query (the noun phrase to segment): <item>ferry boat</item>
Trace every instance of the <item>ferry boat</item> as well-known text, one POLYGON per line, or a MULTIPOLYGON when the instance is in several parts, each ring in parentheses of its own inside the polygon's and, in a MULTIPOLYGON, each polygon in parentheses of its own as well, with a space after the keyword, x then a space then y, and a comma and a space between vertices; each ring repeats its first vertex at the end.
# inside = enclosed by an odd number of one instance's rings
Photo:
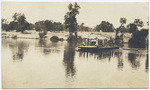
POLYGON ((83 43, 82 45, 78 47, 78 50, 83 51, 103 51, 115 49, 119 49, 119 47, 113 44, 113 40, 112 39, 108 40, 104 39, 106 40, 102 40, 95 38, 96 39, 91 39, 87 38, 83 43))

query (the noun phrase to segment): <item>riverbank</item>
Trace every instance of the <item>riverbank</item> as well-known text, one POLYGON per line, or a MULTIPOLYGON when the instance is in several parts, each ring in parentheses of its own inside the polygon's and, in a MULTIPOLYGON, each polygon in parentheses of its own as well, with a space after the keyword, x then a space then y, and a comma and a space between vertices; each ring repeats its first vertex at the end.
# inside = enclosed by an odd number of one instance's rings
MULTIPOLYGON (((9 32, 3 31, 1 32, 2 36, 2 38, 17 38, 32 39, 37 39, 41 38, 39 36, 39 32, 38 32, 34 30, 29 30, 31 31, 27 31, 24 33, 13 31, 9 32)), ((110 37, 115 38, 115 32, 78 32, 78 36, 81 36, 81 38, 95 38, 97 37, 99 39, 109 39, 110 37)), ((65 31, 53 32, 48 31, 46 37, 45 35, 45 39, 49 39, 53 36, 58 36, 59 38, 63 38, 63 40, 67 40, 67 39, 69 36, 69 32, 65 31)), ((127 41, 131 38, 131 34, 129 33, 124 33, 124 42, 129 42, 127 41)))

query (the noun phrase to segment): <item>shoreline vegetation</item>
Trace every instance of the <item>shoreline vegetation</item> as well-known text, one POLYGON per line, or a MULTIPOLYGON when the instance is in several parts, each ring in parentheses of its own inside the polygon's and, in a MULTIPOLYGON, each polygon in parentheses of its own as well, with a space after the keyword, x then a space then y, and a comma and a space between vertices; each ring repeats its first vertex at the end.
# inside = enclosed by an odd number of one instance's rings
POLYGON ((76 15, 79 15, 79 10, 82 9, 77 3, 72 4, 71 2, 68 6, 68 11, 64 16, 64 23, 57 22, 50 20, 46 20, 38 21, 33 24, 34 23, 29 23, 26 19, 25 15, 22 13, 17 13, 17 12, 12 16, 13 20, 14 21, 8 22, 7 19, 2 18, 1 20, 2 22, 2 37, 11 38, 17 39, 15 38, 33 39, 37 39, 41 38, 53 40, 55 41, 54 39, 62 41, 70 38, 70 36, 76 37, 70 41, 72 41, 76 39, 77 41, 78 37, 85 38, 97 38, 102 40, 106 39, 108 40, 113 39, 115 43, 115 45, 119 45, 118 46, 123 43, 128 43, 128 46, 131 48, 144 48, 148 46, 148 33, 149 29, 147 28, 143 28, 144 25, 150 26, 149 25, 149 21, 147 21, 147 23, 143 24, 145 23, 140 19, 135 19, 135 21, 134 22, 130 22, 128 25, 124 25, 127 23, 127 19, 123 17, 120 18, 120 26, 118 27, 114 27, 112 23, 108 21, 101 21, 101 23, 96 25, 94 28, 90 28, 90 27, 84 25, 84 23, 78 24, 77 21, 76 15))
MULTIPOLYGON (((11 38, 18 39, 16 38, 21 39, 40 39, 39 32, 38 32, 34 30, 27 30, 26 33, 16 32, 16 30, 12 31, 8 32, 4 31, 1 32, 2 36, 2 38, 11 38)), ((85 38, 89 38, 93 39, 97 37, 97 38, 104 39, 109 39, 110 37, 115 38, 115 32, 108 32, 110 33, 104 32, 88 32, 82 31, 84 32, 79 31, 81 32, 78 32, 78 36, 79 36, 84 39, 85 38)), ((59 40, 60 39, 62 38, 65 42, 67 40, 69 36, 69 32, 65 31, 57 31, 53 32, 55 31, 51 32, 49 30, 43 39, 49 39, 54 36, 58 36, 59 40)), ((128 41, 131 37, 131 34, 129 33, 125 33, 124 36, 125 40, 124 38, 124 43, 128 43, 128 41)))

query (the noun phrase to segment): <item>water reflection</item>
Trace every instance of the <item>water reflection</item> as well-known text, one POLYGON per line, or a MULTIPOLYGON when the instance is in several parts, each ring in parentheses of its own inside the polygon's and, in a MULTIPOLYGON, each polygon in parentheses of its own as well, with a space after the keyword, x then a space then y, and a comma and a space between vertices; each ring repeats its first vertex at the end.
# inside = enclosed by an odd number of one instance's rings
POLYGON ((147 53, 146 62, 146 66, 145 64, 146 72, 148 72, 149 68, 149 57, 147 53))
POLYGON ((66 76, 68 77, 69 76, 73 77, 75 75, 76 71, 76 69, 74 63, 75 50, 76 46, 76 42, 75 41, 71 41, 67 43, 64 50, 64 54, 63 63, 65 67, 66 76))
POLYGON ((118 62, 118 67, 121 71, 123 68, 123 64, 124 66, 123 62, 122 51, 119 51, 115 52, 115 54, 116 58, 117 56, 118 62))
POLYGON ((136 68, 140 67, 140 61, 136 58, 140 55, 133 53, 128 53, 128 59, 131 64, 131 67, 135 69, 138 69, 136 68))
POLYGON ((10 49, 11 50, 13 55, 12 54, 12 58, 14 61, 17 60, 22 61, 24 57, 25 54, 27 54, 29 47, 29 42, 18 40, 10 40, 12 41, 8 43, 10 44, 8 44, 10 49))
POLYGON ((101 52, 96 53, 94 52, 90 52, 76 51, 75 49, 77 45, 76 45, 75 41, 69 42, 64 41, 62 42, 57 42, 53 43, 49 40, 29 39, 3 39, 7 41, 2 43, 2 48, 3 56, 2 58, 4 62, 3 63, 6 67, 7 65, 7 70, 3 70, 6 75, 6 71, 11 73, 11 71, 13 75, 8 77, 18 85, 20 86, 23 85, 24 87, 29 86, 30 86, 30 83, 35 82, 39 80, 38 86, 39 85, 47 85, 48 88, 50 84, 51 85, 56 87, 60 86, 61 87, 71 87, 80 86, 80 84, 84 86, 90 85, 92 85, 87 82, 96 82, 95 87, 104 83, 105 85, 110 84, 108 85, 114 86, 114 81, 118 80, 115 85, 123 85, 122 81, 128 85, 128 81, 129 82, 136 80, 135 86, 138 83, 143 83, 147 82, 148 73, 147 74, 146 71, 148 72, 149 67, 148 61, 148 55, 144 50, 141 52, 132 52, 132 54, 130 50, 121 50, 123 49, 116 50, 112 50, 101 52), (10 63, 14 61, 23 61, 20 63, 10 63), (141 67, 135 70, 131 69, 132 65, 132 68, 141 67), (29 80, 26 86, 24 83, 27 80, 29 80), (16 77, 19 77, 19 83, 17 79, 17 82, 15 76, 16 77), (125 76, 127 81, 124 82, 125 78, 121 79, 125 76), (28 77, 23 78, 22 79, 22 75, 26 76, 28 77), (43 84, 39 84, 44 81, 47 81, 43 84), (7 58, 7 53, 10 57, 11 58, 7 58), (36 58, 33 58, 38 60, 33 60, 32 56, 36 58), (31 75, 28 75, 30 71, 34 71, 30 73, 31 75), (111 78, 111 74, 113 75, 114 78, 111 78), (110 74, 109 76, 106 76, 106 74, 110 74), (35 77, 30 76, 34 74, 35 77), (135 77, 136 78, 131 78, 131 77, 135 77), (33 79, 28 79, 28 78, 32 78, 33 79), (39 70, 41 71, 43 72, 39 72, 39 70), (85 65, 86 67, 82 66, 85 65), (41 77, 43 78, 38 78, 41 77), (36 72, 36 76, 35 75, 36 72))
MULTIPOLYGON (((47 55, 57 53, 63 54, 63 63, 65 67, 66 72, 66 76, 74 76, 76 73, 76 69, 74 64, 75 54, 76 50, 75 52, 76 45, 77 45, 75 41, 69 42, 52 42, 48 40, 41 39, 37 40, 33 40, 17 39, 2 39, 2 47, 4 48, 8 48, 11 50, 12 54, 12 60, 15 61, 21 61, 25 58, 24 57, 28 52, 29 47, 31 47, 36 49, 39 51, 35 51, 35 53, 40 51, 38 50, 40 50, 43 55, 47 55), (35 45, 32 47, 33 43, 35 45), (65 45, 65 49, 64 47, 65 45)), ((124 60, 127 60, 130 64, 130 66, 134 69, 138 69, 140 66, 140 59, 141 61, 143 57, 145 61, 144 66, 146 72, 147 72, 149 68, 148 66, 149 66, 148 62, 149 62, 148 58, 148 54, 146 55, 141 53, 144 51, 140 52, 133 52, 121 50, 108 50, 110 51, 96 52, 87 52, 79 51, 79 58, 83 57, 86 58, 90 58, 93 60, 97 60, 104 61, 108 60, 109 62, 115 58, 115 61, 116 59, 118 69, 122 70, 124 66, 124 60), (127 57, 128 58, 123 58, 123 52, 126 53, 127 57), (146 58, 146 59, 144 58, 145 56, 146 58)))
POLYGON ((9 47, 8 46, 8 38, 3 39, 2 37, 1 42, 2 46, 0 47, 5 48, 9 47))
POLYGON ((97 52, 91 52, 79 51, 79 57, 89 58, 87 57, 92 56, 96 59, 102 60, 106 58, 109 58, 109 61, 114 54, 114 51, 103 51, 99 52, 101 51, 97 52))
POLYGON ((93 52, 89 52, 79 51, 79 57, 81 57, 88 58, 90 54, 90 58, 92 55, 95 59, 104 61, 108 59, 110 63, 111 59, 112 58, 117 57, 118 63, 117 67, 120 69, 124 68, 123 67, 123 62, 122 51, 116 50, 106 50, 108 51, 103 51, 93 52))
POLYGON ((60 50, 59 50, 55 48, 58 48, 58 42, 53 42, 43 39, 39 39, 38 41, 38 45, 37 43, 36 47, 40 47, 42 52, 43 52, 44 55, 49 55, 51 53, 59 53, 60 50))

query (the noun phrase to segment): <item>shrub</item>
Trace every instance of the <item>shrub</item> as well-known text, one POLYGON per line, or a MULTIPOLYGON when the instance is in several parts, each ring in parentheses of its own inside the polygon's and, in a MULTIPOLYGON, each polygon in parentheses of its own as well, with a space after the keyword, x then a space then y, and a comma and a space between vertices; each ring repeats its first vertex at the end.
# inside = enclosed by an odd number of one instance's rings
POLYGON ((57 36, 53 36, 49 39, 54 42, 58 42, 59 41, 59 37, 57 36))

